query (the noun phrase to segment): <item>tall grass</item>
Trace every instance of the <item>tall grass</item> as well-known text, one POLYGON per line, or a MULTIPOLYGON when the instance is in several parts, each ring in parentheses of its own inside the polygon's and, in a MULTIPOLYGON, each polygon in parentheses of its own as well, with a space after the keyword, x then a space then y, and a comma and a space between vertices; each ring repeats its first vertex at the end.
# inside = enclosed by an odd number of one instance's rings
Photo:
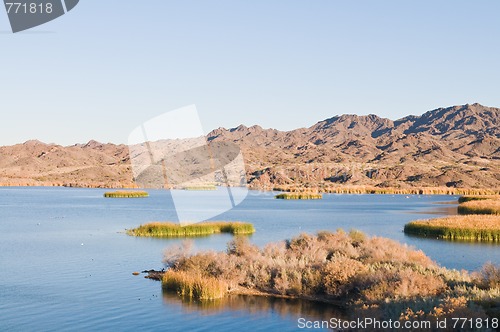
POLYGON ((488 241, 500 242, 500 216, 486 215, 488 216, 478 215, 467 215, 463 216, 453 216, 428 220, 413 221, 405 225, 404 230, 406 234, 453 240, 488 241))
POLYGON ((484 200, 472 200, 467 202, 461 203, 458 207, 458 214, 471 214, 494 215, 500 215, 500 200, 496 199, 488 199, 484 200))
POLYGON ((212 277, 203 277, 200 275, 193 275, 183 272, 168 270, 163 276, 162 281, 162 285, 165 290, 177 292, 180 296, 192 298, 198 300, 212 300, 219 299, 225 296, 228 290, 228 286, 225 282, 212 277))
MULTIPOLYGON (((496 189, 459 188, 445 187, 412 187, 404 188, 382 187, 378 187, 366 185, 332 186, 325 185, 314 187, 314 189, 321 193, 350 194, 397 194, 412 195, 410 194, 419 195, 496 195, 500 194, 500 190, 496 189)), ((274 191, 293 192, 298 192, 311 189, 307 187, 291 186, 282 186, 273 188, 274 191)))
POLYGON ((217 187, 214 185, 205 185, 203 186, 188 186, 183 188, 184 190, 199 191, 206 191, 217 190, 217 187))
POLYGON ((276 199, 295 200, 305 200, 322 199, 322 194, 302 192, 304 193, 285 193, 279 194, 275 196, 276 199))
POLYGON ((116 191, 114 192, 108 192, 104 193, 104 197, 107 198, 142 198, 150 196, 147 192, 143 191, 116 191))
POLYGON ((253 292, 279 296, 302 298, 343 304, 359 315, 368 315, 382 319, 411 319, 415 314, 419 317, 446 317, 453 314, 459 314, 463 317, 485 317, 485 311, 480 305, 497 301, 500 295, 499 280, 500 270, 497 266, 489 267, 476 278, 467 273, 441 268, 423 253, 391 240, 377 237, 368 237, 357 231, 346 233, 340 231, 336 233, 322 232, 315 236, 304 234, 284 242, 269 244, 262 248, 250 244, 246 238, 238 237, 229 244, 226 252, 199 252, 193 255, 172 255, 166 252, 169 270, 165 273, 164 286, 186 296, 201 298, 195 286, 205 280, 210 284, 201 286, 211 295, 203 295, 204 299, 222 296, 231 288, 231 293, 249 294, 253 292), (221 284, 213 285, 217 279, 221 284))
POLYGON ((151 237, 189 237, 204 236, 219 233, 229 233, 235 235, 251 234, 255 232, 253 225, 249 223, 237 222, 210 222, 193 224, 186 226, 182 226, 178 224, 169 222, 153 222, 138 227, 134 229, 127 230, 127 234, 134 236, 151 237))
POLYGON ((488 200, 492 199, 499 200, 500 198, 500 196, 496 195, 492 195, 474 196, 467 195, 465 196, 461 196, 458 200, 459 203, 463 203, 471 201, 477 201, 488 200))

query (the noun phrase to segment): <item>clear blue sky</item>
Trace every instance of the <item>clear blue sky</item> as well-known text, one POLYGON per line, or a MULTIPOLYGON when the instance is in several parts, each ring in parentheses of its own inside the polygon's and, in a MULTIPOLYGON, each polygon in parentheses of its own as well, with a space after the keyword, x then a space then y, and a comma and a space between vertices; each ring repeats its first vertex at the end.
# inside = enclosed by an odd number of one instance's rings
POLYGON ((372 113, 394 119, 444 106, 477 102, 490 106, 500 106, 500 46, 499 1, 382 1, 285 0, 171 1, 81 0, 79 5, 67 15, 25 33, 12 34, 5 12, 0 10, 1 77, 0 82, 1 118, 0 125, 0 145, 16 144, 33 138, 65 145, 96 139, 105 142, 125 143, 130 131, 143 122, 164 112, 196 103, 205 131, 221 126, 228 127, 257 124, 283 130, 309 126, 320 120, 344 113, 367 114, 372 113))

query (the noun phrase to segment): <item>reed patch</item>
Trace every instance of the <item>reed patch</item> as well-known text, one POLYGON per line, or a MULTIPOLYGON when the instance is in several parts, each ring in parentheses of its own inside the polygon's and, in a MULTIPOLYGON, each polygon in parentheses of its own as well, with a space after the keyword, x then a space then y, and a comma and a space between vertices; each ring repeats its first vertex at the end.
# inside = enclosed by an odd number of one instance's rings
POLYGON ((404 229, 404 233, 421 236, 444 239, 453 240, 480 241, 487 241, 500 242, 500 216, 492 215, 466 215, 462 216, 454 216, 425 220, 420 220, 411 222, 405 225, 404 229))
POLYGON ((186 297, 197 300, 213 300, 223 298, 226 294, 228 290, 228 286, 225 282, 212 277, 203 277, 200 275, 193 275, 180 271, 167 270, 163 276, 162 281, 162 286, 164 290, 176 292, 179 296, 186 297))
POLYGON ((459 188, 447 187, 407 187, 403 188, 385 187, 379 187, 367 185, 346 185, 338 186, 324 185, 312 188, 289 185, 287 186, 273 187, 273 191, 292 192, 300 192, 313 189, 319 193, 348 194, 389 194, 393 195, 397 194, 404 195, 474 195, 472 196, 496 195, 500 195, 500 190, 496 189, 459 188))
POLYGON ((194 191, 213 191, 217 190, 217 187, 214 185, 200 185, 198 186, 187 186, 182 188, 183 190, 194 191))
POLYGON ((142 198, 149 197, 148 193, 144 191, 116 191, 112 192, 107 192, 102 195, 106 198, 142 198))
POLYGON ((157 237, 161 238, 178 237, 190 237, 205 236, 220 233, 229 233, 235 235, 240 235, 251 234, 255 232, 253 225, 249 223, 239 222, 208 222, 186 225, 188 226, 181 226, 180 224, 169 222, 154 222, 145 224, 133 229, 127 230, 128 235, 144 237, 157 237))
POLYGON ((500 200, 500 196, 496 195, 485 195, 481 196, 469 195, 463 195, 465 196, 461 196, 458 200, 458 203, 463 203, 471 201, 480 201, 493 199, 496 200, 500 200))
POLYGON ((302 193, 298 193, 292 192, 294 193, 285 193, 279 194, 275 196, 276 199, 293 200, 312 200, 321 199, 323 198, 321 194, 317 193, 305 193, 307 192, 302 193))
POLYGON ((336 233, 322 232, 315 236, 304 234, 283 242, 269 244, 262 248, 253 245, 245 237, 238 237, 228 244, 226 252, 207 251, 191 254, 186 250, 170 249, 165 251, 165 262, 167 270, 163 278, 163 287, 184 296, 200 299, 222 298, 225 294, 259 294, 321 301, 345 306, 358 317, 376 317, 380 319, 402 320, 453 317, 458 314, 464 317, 495 317, 500 293, 499 282, 500 268, 494 265, 488 265, 476 277, 464 271, 450 270, 440 267, 422 252, 388 239, 367 236, 357 231, 346 232, 340 231, 336 233))
POLYGON ((466 214, 471 214, 492 215, 500 215, 500 199, 492 199, 476 200, 478 199, 461 203, 458 207, 458 213, 463 215, 466 214))

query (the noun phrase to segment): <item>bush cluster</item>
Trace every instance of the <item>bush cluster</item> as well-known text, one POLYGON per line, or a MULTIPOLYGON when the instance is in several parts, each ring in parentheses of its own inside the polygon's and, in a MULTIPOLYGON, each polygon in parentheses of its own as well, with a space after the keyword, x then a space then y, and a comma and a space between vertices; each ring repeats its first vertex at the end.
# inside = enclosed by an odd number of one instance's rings
MULTIPOLYGON (((339 231, 335 233, 321 232, 315 236, 304 234, 285 242, 269 244, 262 249, 249 243, 248 238, 238 237, 228 244, 227 252, 203 252, 192 255, 185 253, 172 255, 172 250, 167 250, 165 262, 170 273, 178 273, 208 280, 216 279, 225 284, 225 293, 247 293, 252 291, 281 296, 287 296, 335 303, 359 309, 377 310, 379 317, 400 319, 417 312, 423 312, 420 318, 432 315, 448 315, 454 302, 462 313, 486 315, 482 307, 474 304, 494 300, 498 305, 499 285, 499 268, 491 265, 476 278, 466 273, 449 270, 439 267, 421 251, 414 250, 389 239, 377 237, 368 237, 357 231, 345 232, 339 231)), ((218 293, 218 284, 213 292, 218 293)))

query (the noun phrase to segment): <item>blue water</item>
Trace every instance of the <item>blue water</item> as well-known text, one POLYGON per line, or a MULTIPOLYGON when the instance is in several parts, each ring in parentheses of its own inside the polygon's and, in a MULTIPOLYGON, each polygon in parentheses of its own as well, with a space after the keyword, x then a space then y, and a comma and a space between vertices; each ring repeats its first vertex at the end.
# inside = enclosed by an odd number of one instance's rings
MULTIPOLYGON (((263 298, 235 297, 223 303, 185 303, 174 295, 162 294, 160 283, 131 275, 135 271, 162 268, 162 252, 166 247, 179 244, 181 240, 136 238, 125 235, 124 230, 151 221, 175 220, 176 216, 170 195, 167 191, 150 191, 150 197, 145 199, 103 199, 104 190, 95 189, 45 188, 0 188, 0 331, 92 331, 99 330, 134 331, 189 331, 268 330, 295 331, 298 317, 314 319, 343 315, 335 307, 303 301, 288 301, 263 298)), ((421 249, 440 264, 451 268, 475 270, 488 261, 500 263, 500 250, 496 245, 446 242, 405 236, 402 232, 403 225, 410 220, 433 217, 455 210, 456 205, 439 205, 434 203, 455 200, 454 196, 325 195, 323 200, 311 201, 293 201, 275 200, 270 193, 251 192, 244 202, 236 208, 217 217, 213 220, 238 220, 252 222, 257 230, 250 240, 259 245, 286 239, 304 232, 314 233, 320 230, 357 229, 372 235, 388 237, 421 249)), ((231 235, 216 235, 193 240, 196 250, 224 250, 231 235)))

